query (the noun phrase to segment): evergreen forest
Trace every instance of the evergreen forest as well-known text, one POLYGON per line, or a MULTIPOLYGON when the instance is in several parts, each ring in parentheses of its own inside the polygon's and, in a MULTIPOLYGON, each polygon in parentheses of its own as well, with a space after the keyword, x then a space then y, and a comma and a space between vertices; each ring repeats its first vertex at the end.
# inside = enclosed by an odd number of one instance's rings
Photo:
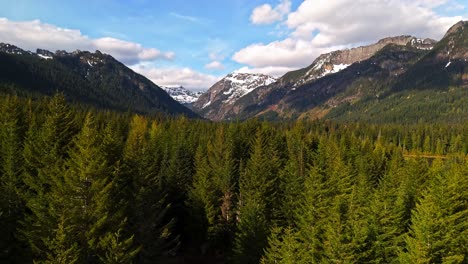
POLYGON ((458 123, 400 125, 320 121, 268 122, 253 119, 242 122, 211 122, 199 119, 115 112, 68 104, 63 95, 31 100, 8 95, 0 96, 0 263, 243 263, 468 263, 468 123, 458 123))

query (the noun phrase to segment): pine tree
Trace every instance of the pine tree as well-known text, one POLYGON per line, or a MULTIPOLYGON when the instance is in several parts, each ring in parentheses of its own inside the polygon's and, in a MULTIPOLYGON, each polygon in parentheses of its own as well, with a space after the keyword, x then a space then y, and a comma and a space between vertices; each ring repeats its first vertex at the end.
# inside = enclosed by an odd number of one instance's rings
POLYGON ((210 231, 212 232, 217 219, 220 215, 219 208, 217 205, 216 192, 213 180, 213 172, 209 166, 206 151, 201 145, 196 153, 195 162, 196 172, 194 176, 193 185, 189 192, 189 198, 188 202, 191 212, 190 230, 194 230, 194 240, 199 243, 207 243, 203 245, 208 245, 212 242, 210 236, 210 231))
MULTIPOLYGON (((77 242, 70 236, 72 226, 67 222, 71 221, 67 215, 68 211, 61 214, 59 218, 57 227, 54 230, 54 238, 46 240, 46 245, 48 249, 46 253, 47 258, 45 259, 44 263, 51 264, 59 263, 57 264, 80 263, 80 249, 77 242)), ((62 208, 65 210, 67 208, 62 208)))
POLYGON ((26 255, 26 252, 22 252, 19 242, 16 237, 16 230, 19 226, 19 222, 24 211, 24 206, 21 198, 19 194, 21 186, 21 171, 22 167, 21 140, 22 135, 21 112, 18 98, 14 97, 7 97, 0 102, 0 139, 0 222, 2 226, 0 233, 1 240, 0 243, 0 261, 14 261, 15 258, 20 259, 22 255, 26 255))
POLYGON ((49 247, 53 244, 50 240, 55 237, 59 223, 60 215, 51 203, 60 203, 60 200, 55 201, 55 198, 52 194, 54 189, 64 181, 64 163, 67 158, 67 151, 76 130, 74 115, 72 111, 67 105, 63 95, 55 95, 47 104, 47 109, 44 122, 39 126, 36 120, 32 119, 26 137, 23 153, 24 161, 23 180, 26 188, 21 192, 27 208, 30 212, 22 222, 21 233, 22 239, 31 246, 33 258, 37 260, 42 260, 47 259, 52 249, 49 247))
POLYGON ((288 157, 287 163, 280 173, 280 187, 278 191, 281 196, 281 218, 285 225, 295 222, 295 214, 299 207, 300 206, 301 196, 304 192, 304 184, 306 176, 306 165, 308 161, 306 145, 303 138, 305 133, 302 126, 297 125, 293 130, 287 132, 286 137, 287 141, 288 157))
POLYGON ((122 229, 120 229, 115 232, 108 232, 100 241, 99 246, 103 249, 104 253, 103 255, 99 256, 99 260, 103 263, 116 264, 122 264, 133 263, 134 260, 139 252, 141 248, 134 246, 134 236, 126 238, 122 238, 122 229))
POLYGON ((273 220, 275 209, 279 208, 276 202, 275 191, 278 170, 280 164, 277 156, 276 151, 272 145, 274 141, 266 131, 259 130, 257 134, 253 145, 252 154, 246 166, 245 172, 241 176, 240 183, 239 206, 239 220, 234 247, 235 261, 239 263, 257 263, 262 255, 264 249, 267 245, 267 240, 269 233, 269 227, 273 220))
MULTIPOLYGON (((70 158, 66 164, 67 170, 63 190, 58 190, 63 196, 68 197, 66 204, 71 209, 73 232, 78 235, 75 239, 77 240, 82 256, 82 261, 88 262, 96 260, 106 255, 109 256, 113 252, 106 252, 110 248, 101 248, 101 241, 108 237, 117 233, 126 224, 126 220, 122 218, 120 212, 116 212, 110 211, 112 204, 111 195, 115 176, 113 172, 113 168, 108 165, 106 157, 102 150, 101 139, 95 127, 94 118, 89 112, 85 119, 83 127, 81 131, 74 141, 74 145, 71 149, 69 153, 70 158)), ((119 236, 114 236, 116 238, 123 239, 128 244, 132 244, 132 239, 128 240, 119 236)), ((136 250, 128 248, 129 252, 136 250)))
POLYGON ((172 230, 174 223, 173 219, 166 217, 170 206, 166 201, 166 193, 162 188, 161 180, 159 176, 159 161, 157 144, 158 138, 157 125, 153 122, 150 133, 148 130, 148 122, 146 118, 135 115, 131 121, 129 133, 125 147, 124 154, 124 159, 126 166, 126 181, 131 187, 131 193, 127 193, 127 198, 129 202, 127 210, 129 217, 129 223, 132 231, 135 235, 135 243, 141 247, 141 251, 138 257, 138 261, 152 263, 157 256, 176 250, 179 244, 178 237, 172 234, 172 230))
POLYGON ((297 233, 290 227, 284 229, 280 228, 272 228, 270 236, 268 240, 268 247, 265 251, 260 263, 265 264, 287 264, 306 263, 303 258, 304 251, 303 244, 299 241, 299 237, 297 233))
POLYGON ((468 252, 467 242, 468 234, 468 210, 466 205, 468 201, 467 191, 468 187, 468 167, 465 160, 462 164, 458 164, 450 162, 445 166, 440 166, 437 161, 433 166, 437 166, 433 170, 433 175, 429 186, 413 212, 411 220, 411 230, 406 239, 406 252, 400 253, 400 261, 407 263, 466 263, 467 259, 466 252, 468 252))
POLYGON ((332 203, 334 192, 329 183, 329 179, 325 172, 327 168, 326 166, 327 154, 329 141, 322 138, 319 144, 317 152, 314 158, 314 164, 309 170, 309 174, 305 181, 305 191, 301 200, 301 205, 296 214, 300 237, 304 245, 303 261, 307 263, 320 263, 324 257, 324 238, 326 218, 332 203))
POLYGON ((408 181, 410 177, 406 174, 405 166, 402 159, 396 151, 392 157, 389 170, 386 175, 382 178, 376 191, 371 197, 370 211, 371 215, 369 222, 373 238, 371 249, 371 263, 397 263, 398 252, 402 249, 403 236, 406 231, 407 222, 405 216, 409 207, 408 200, 408 181))

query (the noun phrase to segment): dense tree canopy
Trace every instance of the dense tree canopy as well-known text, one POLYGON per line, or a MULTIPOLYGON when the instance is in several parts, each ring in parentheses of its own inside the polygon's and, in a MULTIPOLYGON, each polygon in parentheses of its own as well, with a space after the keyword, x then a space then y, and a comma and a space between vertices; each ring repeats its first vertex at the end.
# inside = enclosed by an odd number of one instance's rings
POLYGON ((0 96, 0 263, 153 263, 157 262, 252 263, 467 263, 468 183, 468 124, 422 125, 397 125, 343 124, 324 121, 284 123, 270 123, 251 120, 240 123, 212 123, 200 120, 143 116, 85 109, 67 104, 61 95, 34 101, 10 96, 0 96))

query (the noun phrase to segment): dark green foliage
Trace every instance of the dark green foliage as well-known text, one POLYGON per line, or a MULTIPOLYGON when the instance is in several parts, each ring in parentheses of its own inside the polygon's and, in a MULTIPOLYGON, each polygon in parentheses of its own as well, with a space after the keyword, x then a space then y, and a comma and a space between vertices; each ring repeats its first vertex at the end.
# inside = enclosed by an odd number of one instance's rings
POLYGON ((267 242, 267 238, 269 234, 269 228, 277 218, 277 211, 279 208, 278 198, 275 194, 278 187, 278 179, 277 174, 279 170, 280 164, 275 144, 274 133, 265 128, 257 132, 253 145, 251 157, 247 163, 245 171, 241 175, 240 181, 239 202, 239 216, 238 231, 236 235, 234 247, 235 259, 235 263, 256 263, 259 261, 267 242))
MULTIPOLYGON (((67 222, 69 221, 68 208, 63 203, 63 198, 57 191, 63 187, 65 170, 64 165, 68 155, 67 151, 71 144, 75 131, 75 124, 73 112, 66 104, 63 96, 57 95, 48 102, 44 122, 39 125, 33 119, 26 136, 23 154, 25 163, 23 177, 25 188, 23 194, 26 205, 30 213, 25 216, 22 225, 22 234, 26 242, 30 244, 34 256, 38 259, 48 259, 52 257, 50 252, 59 247, 63 249, 63 243, 68 243, 72 240, 64 241, 65 234, 58 233, 68 229, 67 222), (52 237, 60 237, 61 245, 55 243, 52 237)), ((61 255, 60 251, 55 253, 61 255)))
POLYGON ((144 77, 136 73, 110 56, 96 51, 96 53, 84 52, 76 52, 68 54, 55 55, 53 59, 47 60, 42 59, 35 55, 25 52, 21 55, 0 52, 0 94, 30 95, 37 97, 46 95, 50 96, 58 92, 62 92, 68 100, 80 104, 95 107, 101 109, 110 109, 124 112, 130 109, 137 112, 154 114, 159 113, 170 115, 186 115, 192 117, 197 117, 194 113, 174 100, 159 87, 144 77), (95 64, 90 66, 90 61, 95 64))
POLYGON ((268 240, 269 248, 265 251, 265 255, 262 258, 260 263, 265 264, 286 264, 305 263, 303 256, 304 252, 303 245, 300 243, 298 234, 290 227, 284 229, 278 228, 272 228, 271 234, 268 240))
POLYGON ((0 222, 2 225, 0 233, 1 240, 0 243, 0 262, 11 259, 21 260, 21 254, 25 254, 18 247, 22 246, 17 239, 16 234, 16 229, 24 211, 24 205, 20 197, 21 179, 21 165, 23 161, 21 150, 21 139, 24 135, 24 125, 21 123, 23 115, 19 99, 12 97, 7 97, 2 105, 0 105, 0 140, 0 222))
POLYGON ((144 263, 197 261, 207 263, 223 260, 236 263, 466 263, 467 211, 467 168, 468 138, 466 124, 399 125, 340 124, 328 122, 262 123, 252 119, 242 123, 218 124, 183 118, 168 119, 100 111, 86 111, 68 106, 62 95, 35 101, 6 96, 0 98, 0 185, 1 263, 144 263))
POLYGON ((451 87, 445 90, 430 90, 414 91, 410 90, 394 93, 384 98, 363 98, 359 102, 351 104, 345 103, 333 109, 327 114, 326 118, 346 122, 357 122, 355 121, 378 123, 382 124, 389 123, 411 124, 416 123, 466 123, 468 119, 468 111, 467 107, 468 103, 467 89, 464 87, 451 87))
POLYGON ((195 168, 196 172, 194 176, 192 187, 189 193, 189 205, 193 211, 192 217, 196 224, 192 227, 196 230, 195 226, 202 227, 200 231, 203 233, 201 242, 205 242, 203 250, 205 254, 207 250, 219 253, 227 251, 232 241, 232 233, 235 222, 235 196, 237 181, 235 163, 232 150, 233 148, 232 144, 226 136, 225 127, 220 127, 216 133, 215 138, 210 141, 206 147, 201 145, 198 150, 195 157, 195 168))
POLYGON ((433 166, 432 177, 428 187, 413 212, 411 219, 411 230, 405 239, 406 243, 406 251, 402 252, 400 256, 401 262, 416 263, 466 263, 468 249, 467 245, 468 229, 468 210, 467 206, 468 198, 466 191, 468 187, 468 167, 465 159, 460 164, 450 163, 443 165, 437 160, 433 166))

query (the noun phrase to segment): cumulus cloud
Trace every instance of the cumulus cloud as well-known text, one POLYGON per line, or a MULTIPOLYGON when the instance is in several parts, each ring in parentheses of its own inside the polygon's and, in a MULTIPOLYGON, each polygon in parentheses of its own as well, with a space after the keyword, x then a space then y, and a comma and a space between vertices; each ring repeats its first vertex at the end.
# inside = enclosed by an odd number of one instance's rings
POLYGON ((224 69, 224 65, 221 62, 217 61, 213 61, 205 65, 205 68, 211 70, 222 70, 224 69))
POLYGON ((286 72, 297 70, 297 68, 291 67, 272 66, 262 67, 251 68, 246 66, 244 66, 235 71, 235 72, 244 73, 257 73, 269 75, 275 77, 279 77, 283 75, 286 72))
POLYGON ((153 82, 158 85, 165 86, 183 86, 190 89, 206 89, 210 87, 221 78, 216 76, 201 73, 189 68, 159 68, 152 65, 139 64, 131 67, 134 71, 139 73, 145 76, 153 82))
MULTIPOLYGON (((240 50, 233 55, 232 59, 237 62, 248 66, 250 70, 272 67, 286 69, 292 67, 300 68, 309 65, 318 55, 333 50, 357 46, 374 42, 384 37, 400 35, 410 35, 440 39, 449 27, 464 18, 460 16, 447 17, 437 14, 433 9, 453 5, 453 1, 447 0, 388 0, 384 1, 368 0, 304 0, 296 10, 290 13, 282 22, 291 32, 286 38, 268 43, 258 43, 250 45, 240 50)), ((262 9, 265 14, 274 9, 260 6, 256 8, 258 14, 262 9)), ((256 22, 267 21, 277 21, 282 20, 277 16, 270 20, 266 19, 261 20, 258 15, 256 22)), ((251 18, 253 22, 254 13, 251 18)))
POLYGON ((312 41, 298 39, 288 38, 280 41, 276 41, 266 44, 253 44, 237 52, 233 56, 233 60, 239 63, 246 64, 250 66, 257 67, 277 66, 286 67, 299 67, 304 66, 304 63, 310 63, 316 57, 322 53, 339 48, 340 47, 315 47, 312 41))
POLYGON ((250 19, 253 24, 270 24, 283 19, 285 15, 289 13, 291 8, 291 0, 282 0, 277 6, 273 8, 270 4, 264 4, 255 8, 252 13, 250 19))
POLYGON ((293 31, 292 36, 297 39, 313 39, 315 44, 320 46, 337 45, 374 41, 383 37, 406 34, 439 39, 451 25, 462 19, 462 17, 443 17, 436 14, 432 8, 444 4, 445 1, 432 0, 426 1, 402 0, 383 1, 365 0, 343 0, 329 1, 321 0, 317 1, 305 0, 296 11, 289 14, 286 24, 293 31))
POLYGON ((142 61, 149 61, 161 59, 166 60, 172 60, 176 55, 172 52, 162 52, 154 48, 147 48, 138 43, 131 42, 109 37, 93 39, 83 34, 78 30, 62 28, 36 20, 28 21, 12 21, 5 18, 0 18, 0 37, 1 41, 15 45, 25 49, 33 51, 38 48, 44 48, 52 51, 59 50, 65 50, 72 51, 77 49, 93 51, 97 49, 112 56, 126 64, 132 65, 142 61))

